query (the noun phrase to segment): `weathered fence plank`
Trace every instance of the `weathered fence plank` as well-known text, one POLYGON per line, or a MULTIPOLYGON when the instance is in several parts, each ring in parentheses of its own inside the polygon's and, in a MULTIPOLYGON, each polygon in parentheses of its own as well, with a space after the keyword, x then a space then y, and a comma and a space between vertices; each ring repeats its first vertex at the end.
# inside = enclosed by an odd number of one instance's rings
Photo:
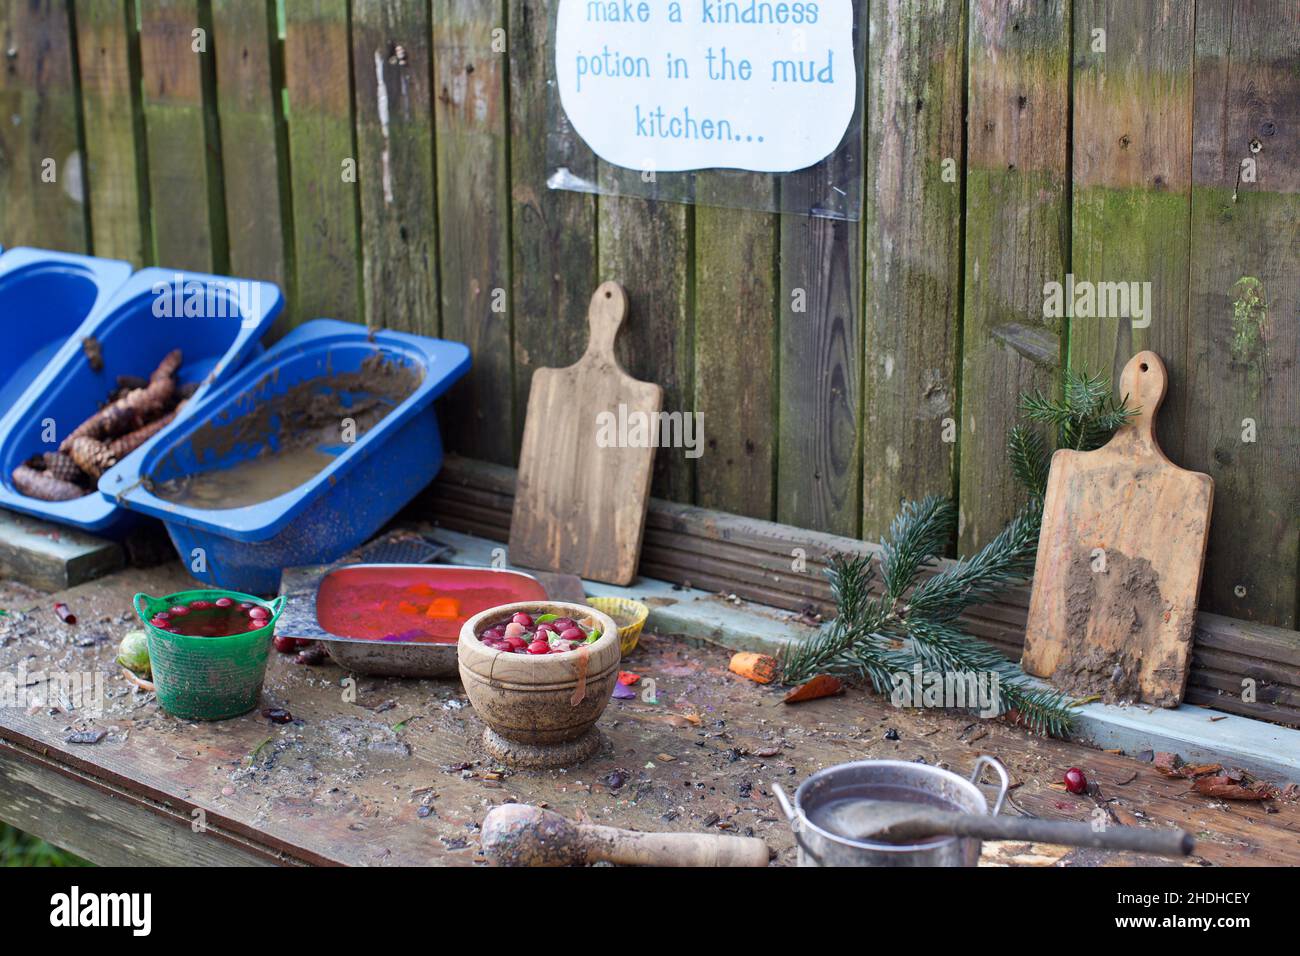
POLYGON ((510 204, 507 129, 508 112, 506 27, 503 0, 435 0, 433 7, 436 166, 439 219, 442 335, 469 345, 473 354, 473 369, 451 392, 443 413, 449 446, 472 456, 500 463, 513 461, 515 440, 510 299, 510 204))
POLYGON ((143 100, 147 146, 154 259, 161 266, 204 271, 224 271, 228 262, 219 160, 219 143, 215 133, 215 115, 205 111, 204 72, 211 68, 209 60, 212 50, 209 24, 201 22, 199 0, 141 0, 140 42, 143 100))
POLYGON ((1300 567, 1300 335, 1296 322, 1300 311, 1300 27, 1300 7, 1286 0, 1210 0, 1197 4, 1195 52, 1195 98, 1192 159, 1191 290, 1186 465, 1210 473, 1217 483, 1201 606, 1217 613, 1290 627, 1297 624, 1297 572, 1300 567))
POLYGON ((212 9, 216 59, 217 103, 224 145, 222 157, 230 269, 235 275, 286 284, 289 277, 285 256, 291 237, 287 190, 287 145, 280 91, 283 68, 274 2, 252 0, 213 0, 212 9))
POLYGON ((394 0, 353 0, 352 33, 359 162, 365 312, 370 324, 428 335, 438 334, 437 233, 433 160, 431 78, 431 36, 427 7, 394 0))
MULTIPOLYGON (((663 411, 687 414, 694 411, 693 373, 692 229, 692 207, 678 203, 627 197, 602 196, 598 202, 600 276, 623 283, 630 299, 630 313, 617 342, 616 352, 624 368, 634 377, 659 384, 664 390, 663 411)), ((688 459, 681 448, 659 448, 655 457, 652 493, 676 501, 693 501, 695 459, 688 459)), ((613 173, 602 165, 601 176, 613 173)))
POLYGON ((359 237, 356 156, 353 133, 348 0, 297 0, 287 5, 284 49, 293 219, 293 254, 296 302, 289 303, 290 323, 323 316, 352 321, 366 321, 360 293, 359 237))
POLYGON ((93 252, 100 256, 127 260, 137 267, 145 266, 150 252, 148 186, 140 146, 144 141, 143 119, 139 94, 140 69, 134 5, 130 0, 77 0, 75 7, 81 98, 86 158, 85 192, 90 201, 93 252))
POLYGON ((986 544, 1006 525, 1022 498, 1006 460, 1006 434, 1018 418, 1018 396, 1033 389, 1054 392, 1060 358, 1060 322, 1044 318, 1044 284, 1063 280, 1068 269, 1069 216, 1068 147, 1070 14, 1066 0, 1048 2, 977 0, 970 8, 968 86, 969 99, 960 466, 960 548, 964 554, 986 544))
POLYGON ((865 340, 863 454, 863 537, 878 541, 886 534, 902 500, 929 494, 954 495, 960 348, 963 110, 965 27, 963 5, 892 0, 871 4, 867 124, 865 340))
POLYGON ((1097 295, 1092 311, 1106 310, 1107 315, 1075 316, 1069 323, 1071 365, 1107 373, 1117 387, 1123 367, 1136 351, 1151 349, 1161 355, 1170 374, 1170 389, 1159 419, 1159 440, 1173 461, 1181 463, 1185 422, 1188 280, 1187 245, 1176 238, 1187 234, 1191 209, 1189 163, 1191 144, 1193 6, 1176 0, 1158 0, 1138 4, 1116 0, 1076 0, 1074 9, 1073 196, 1071 258, 1075 283, 1088 282, 1097 295), (1145 302, 1142 316, 1137 315, 1137 302, 1145 302), (1128 311, 1131 317, 1116 317, 1115 311, 1128 311), (1141 299, 1133 301, 1134 283, 1141 299))
POLYGON ((776 215, 709 203, 753 204, 757 209, 771 203, 776 188, 772 177, 755 174, 715 173, 698 176, 695 218, 695 408, 702 416, 704 445, 696 465, 697 504, 757 518, 773 517, 777 442, 775 377, 778 316, 776 276, 778 230, 776 215))
POLYGON ((87 233, 83 194, 82 158, 79 145, 71 27, 66 3, 59 0, 32 0, 0 4, 0 53, 5 59, 0 65, 0 199, 0 243, 5 246, 30 245, 80 252, 86 249, 87 233))
MULTIPOLYGON (((596 269, 596 198, 590 194, 550 189, 545 185, 549 174, 547 140, 553 121, 547 80, 554 51, 547 31, 557 0, 511 0, 509 8, 511 229, 512 233, 511 301, 514 320, 514 446, 516 453, 521 441, 533 371, 539 368, 571 365, 584 351, 588 336, 587 305, 599 282, 596 269)), ((564 159, 576 174, 595 177, 595 155, 576 137, 572 137, 573 153, 564 159)))
MULTIPOLYGON (((837 535, 858 536, 862 518, 862 412, 863 332, 862 323, 863 223, 807 216, 821 192, 816 186, 829 175, 839 182, 864 175, 847 141, 817 168, 782 176, 779 251, 778 447, 776 520, 837 535)), ((867 61, 867 26, 860 12, 855 43, 855 71, 863 88, 867 61)), ((857 146, 865 150, 863 127, 857 134, 857 146)))

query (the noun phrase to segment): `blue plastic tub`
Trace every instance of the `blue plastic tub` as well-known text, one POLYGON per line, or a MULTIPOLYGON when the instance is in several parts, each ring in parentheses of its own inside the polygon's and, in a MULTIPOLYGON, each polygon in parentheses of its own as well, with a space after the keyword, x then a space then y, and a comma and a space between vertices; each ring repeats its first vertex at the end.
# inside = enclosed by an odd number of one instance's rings
POLYGON ((318 318, 299 327, 206 398, 184 422, 174 424, 142 446, 137 457, 103 476, 99 490, 109 496, 121 489, 120 501, 127 507, 162 519, 190 574, 204 583, 254 594, 275 594, 283 567, 329 563, 368 539, 436 476, 444 456, 433 402, 469 369, 470 352, 461 344, 383 330, 369 337, 365 326, 318 318), (157 496, 151 489, 158 483, 233 466, 279 448, 289 422, 281 422, 271 401, 290 392, 322 395, 346 410, 367 399, 368 392, 333 387, 331 377, 357 372, 367 358, 420 376, 418 385, 369 428, 348 441, 345 435, 312 446, 328 463, 288 491, 254 504, 220 508, 198 507, 157 496))
MULTIPOLYGON (((12 486, 13 469, 35 454, 55 449, 66 434, 94 413, 115 387, 117 375, 148 376, 168 352, 179 347, 184 355, 179 375, 180 383, 203 382, 178 415, 178 421, 189 415, 210 388, 260 350, 259 340, 283 307, 282 295, 274 284, 153 268, 134 274, 81 324, 14 408, 0 418, 0 506, 107 536, 117 536, 139 519, 96 492, 71 501, 48 502, 24 496, 12 486), (87 336, 97 340, 103 367, 95 372, 81 343, 87 336)), ((127 465, 142 451, 138 449, 118 466, 127 465)))
POLYGON ((27 248, 15 248, 0 256, 0 331, 5 345, 0 350, 0 411, 12 409, 22 394, 50 364, 55 353, 74 335, 87 317, 128 279, 133 268, 127 262, 27 248))

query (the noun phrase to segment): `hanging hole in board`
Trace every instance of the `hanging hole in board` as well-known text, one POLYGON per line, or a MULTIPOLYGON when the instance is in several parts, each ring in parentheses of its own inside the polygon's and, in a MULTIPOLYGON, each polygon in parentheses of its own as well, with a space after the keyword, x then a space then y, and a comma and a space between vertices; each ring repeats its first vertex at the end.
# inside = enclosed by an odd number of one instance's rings
POLYGON ((1140 363, 1140 371, 1144 372, 1148 371, 1149 367, 1147 363, 1140 363))

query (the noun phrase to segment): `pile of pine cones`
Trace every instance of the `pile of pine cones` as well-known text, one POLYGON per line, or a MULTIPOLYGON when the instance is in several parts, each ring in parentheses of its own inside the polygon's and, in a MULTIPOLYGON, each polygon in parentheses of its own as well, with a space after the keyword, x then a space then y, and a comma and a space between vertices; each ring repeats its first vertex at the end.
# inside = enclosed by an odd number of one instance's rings
POLYGON ((62 442, 58 450, 35 456, 16 468, 12 475, 14 487, 25 496, 48 501, 73 500, 91 493, 101 475, 172 421, 191 390, 179 388, 176 377, 182 361, 181 350, 172 350, 147 380, 131 376, 118 376, 118 386, 101 409, 71 432, 62 442))

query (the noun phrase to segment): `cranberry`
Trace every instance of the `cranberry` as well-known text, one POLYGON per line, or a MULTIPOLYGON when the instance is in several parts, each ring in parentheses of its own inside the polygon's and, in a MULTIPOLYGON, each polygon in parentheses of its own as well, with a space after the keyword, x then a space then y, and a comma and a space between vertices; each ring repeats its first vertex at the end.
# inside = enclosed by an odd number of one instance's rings
POLYGON ((567 629, 560 634, 560 639, 573 642, 582 642, 585 638, 581 630, 575 627, 572 627, 567 629))
POLYGON ((153 627, 166 629, 170 623, 170 619, 165 615, 158 615, 150 620, 150 623, 153 627))
POLYGON ((247 611, 256 606, 252 603, 248 602, 241 602, 239 605, 240 608, 247 611))
POLYGON ((561 617, 551 622, 558 631, 562 631, 572 627, 576 626, 576 622, 571 618, 565 617, 561 617))
POLYGON ((231 599, 227 597, 223 597, 218 599, 214 602, 216 607, 221 608, 228 608, 233 606, 235 602, 231 599))
POLYGON ((523 637, 526 632, 525 626, 517 622, 511 622, 505 626, 504 633, 504 638, 517 637, 523 637))
POLYGON ((520 637, 511 637, 505 639, 504 643, 508 645, 512 649, 527 647, 529 642, 520 637))
POLYGON ((512 622, 527 628, 533 625, 533 619, 528 613, 520 612, 513 615, 512 622))
POLYGON ((168 608, 167 613, 171 616, 184 616, 190 612, 190 608, 182 603, 168 608))
POLYGON ((287 654, 297 652, 297 643, 295 639, 287 636, 278 635, 273 638, 273 645, 278 652, 287 654))
POLYGON ((261 606, 254 606, 248 610, 249 617, 253 619, 260 619, 264 620, 269 618, 270 614, 266 608, 261 606))
POLYGON ((528 653, 536 655, 549 653, 550 645, 544 641, 535 641, 527 646, 528 653))
POLYGON ((1068 791, 1073 794, 1082 794, 1086 792, 1088 788, 1088 782, 1083 772, 1078 768, 1071 768, 1064 774, 1064 783, 1068 791))
POLYGON ((213 606, 211 601, 204 600, 195 600, 190 602, 189 606, 191 610, 204 610, 209 609, 213 606))

